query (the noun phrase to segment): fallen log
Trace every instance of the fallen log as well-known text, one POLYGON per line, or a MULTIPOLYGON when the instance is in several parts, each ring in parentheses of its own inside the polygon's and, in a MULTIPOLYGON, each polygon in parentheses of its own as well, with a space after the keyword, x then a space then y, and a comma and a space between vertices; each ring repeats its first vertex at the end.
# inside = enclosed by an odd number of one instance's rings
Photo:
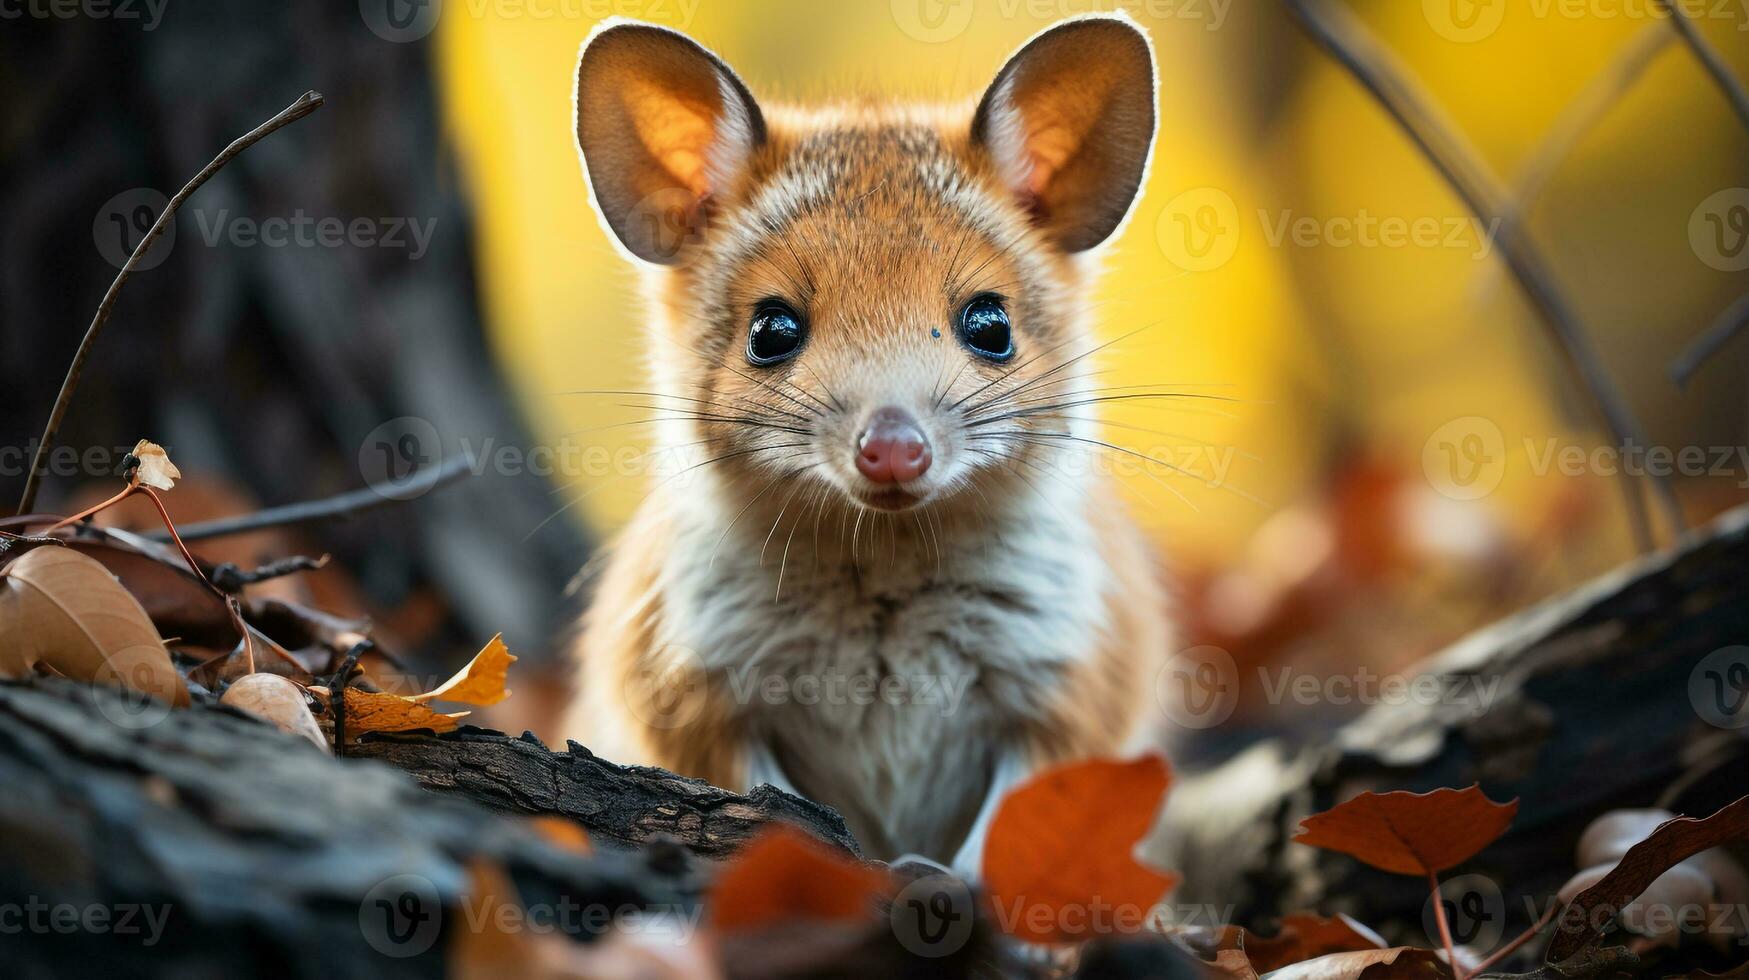
POLYGON ((693 854, 722 855, 770 820, 786 820, 850 850, 855 846, 836 813, 771 788, 743 797, 662 771, 615 767, 580 749, 554 754, 532 740, 468 729, 443 738, 400 737, 360 747, 358 753, 408 765, 418 780, 375 760, 335 760, 303 741, 223 706, 154 714, 110 689, 47 679, 31 683, 0 683, 0 969, 7 977, 279 975, 321 977, 440 977, 443 953, 459 931, 480 925, 466 893, 470 867, 479 861, 507 870, 525 901, 556 916, 556 928, 587 938, 607 927, 599 912, 635 908, 675 914, 696 924, 702 871, 693 854), (602 846, 585 856, 552 842, 514 813, 562 813, 579 819, 602 846))
POLYGON ((1178 904, 1208 903, 1246 924, 1305 909, 1349 913, 1399 939, 1429 945, 1425 882, 1375 871, 1343 856, 1291 843, 1301 819, 1365 790, 1425 790, 1478 784, 1495 800, 1520 799, 1518 817, 1506 836, 1452 875, 1461 879, 1445 894, 1457 911, 1468 915, 1461 938, 1486 946, 1491 935, 1514 936, 1536 918, 1572 872, 1576 838, 1591 819, 1612 808, 1655 806, 1703 816, 1749 791, 1748 685, 1736 692, 1735 714, 1715 700, 1717 682, 1729 683, 1731 662, 1749 663, 1749 650, 1728 650, 1749 641, 1749 507, 1732 511, 1664 553, 1647 558, 1472 635, 1410 673, 1438 677, 1438 696, 1373 706, 1348 725, 1310 744, 1270 739, 1215 768, 1180 779, 1145 856, 1186 874, 1178 904))

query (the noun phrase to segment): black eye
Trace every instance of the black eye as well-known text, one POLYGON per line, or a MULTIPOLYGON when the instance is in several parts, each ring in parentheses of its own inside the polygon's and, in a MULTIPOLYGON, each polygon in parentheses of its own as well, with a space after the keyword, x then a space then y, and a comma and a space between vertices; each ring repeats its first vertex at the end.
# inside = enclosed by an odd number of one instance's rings
POLYGON ((794 356, 801 348, 805 331, 798 315, 782 302, 771 301, 762 304, 755 310, 750 324, 747 353, 752 364, 763 366, 777 363, 794 356))
POLYGON ((1014 348, 1009 318, 999 298, 992 296, 981 296, 973 299, 960 314, 959 335, 963 343, 977 355, 993 361, 1005 361, 1013 355, 1014 348))

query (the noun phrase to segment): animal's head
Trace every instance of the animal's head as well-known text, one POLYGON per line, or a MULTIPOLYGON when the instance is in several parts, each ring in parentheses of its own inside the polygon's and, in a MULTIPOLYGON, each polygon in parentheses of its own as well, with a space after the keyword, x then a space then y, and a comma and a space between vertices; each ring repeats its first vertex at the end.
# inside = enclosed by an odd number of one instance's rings
POLYGON ((1024 45, 999 71, 981 98, 958 109, 854 103, 814 108, 762 106, 725 63, 683 35, 643 23, 609 22, 584 43, 575 88, 577 134, 594 205, 623 250, 653 267, 657 336, 652 349, 672 446, 695 443, 745 499, 792 494, 781 482, 834 488, 820 497, 887 511, 1012 492, 1053 478, 1040 471, 1090 433, 1087 403, 1079 399, 1092 342, 1086 317, 1092 251, 1115 235, 1131 210, 1148 167, 1156 123, 1154 58, 1146 34, 1124 17, 1087 17, 1061 22, 1024 45))

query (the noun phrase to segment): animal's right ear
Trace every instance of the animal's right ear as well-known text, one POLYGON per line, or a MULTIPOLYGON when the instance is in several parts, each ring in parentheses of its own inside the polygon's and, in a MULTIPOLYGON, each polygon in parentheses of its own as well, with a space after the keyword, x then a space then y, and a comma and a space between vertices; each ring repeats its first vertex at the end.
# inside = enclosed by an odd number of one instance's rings
POLYGON ((574 93, 577 140, 596 209, 619 242, 637 258, 664 265, 679 262, 683 245, 705 227, 713 200, 741 173, 753 151, 765 141, 765 126, 759 108, 744 85, 720 59, 679 32, 648 24, 611 19, 599 27, 582 46, 574 93))

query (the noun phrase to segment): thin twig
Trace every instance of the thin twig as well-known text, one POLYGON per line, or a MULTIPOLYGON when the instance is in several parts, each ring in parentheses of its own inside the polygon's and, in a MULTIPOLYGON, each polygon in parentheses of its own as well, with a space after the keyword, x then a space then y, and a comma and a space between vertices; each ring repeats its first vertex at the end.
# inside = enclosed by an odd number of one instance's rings
POLYGON ((47 460, 96 339, 109 319, 120 290, 151 246, 163 232, 182 203, 214 174, 245 149, 284 126, 308 115, 323 104, 323 96, 309 90, 284 110, 229 145, 175 195, 134 250, 104 295, 91 323, 79 345, 58 394, 32 462, 17 512, 28 513, 32 508, 47 460))
MULTIPOLYGON (((395 483, 395 497, 386 496, 370 487, 326 498, 266 509, 250 514, 191 524, 179 528, 180 537, 185 541, 202 540, 358 513, 413 497, 450 484, 470 474, 473 467, 473 458, 466 454, 456 454, 438 465, 417 472, 406 480, 395 483)), ((155 540, 169 540, 166 534, 152 534, 155 540)))
POLYGON ((1672 381, 1678 385, 1685 385, 1699 368, 1730 340, 1749 326, 1749 294, 1745 294, 1722 312, 1704 332, 1687 346, 1671 363, 1668 371, 1672 381))
POLYGON ((1654 1, 1669 14, 1672 26, 1721 91, 1734 110, 1745 130, 1749 132, 1749 92, 1733 74, 1722 56, 1698 30, 1682 7, 1665 0, 1654 1))
POLYGON ((1660 25, 1652 24, 1645 27, 1628 42, 1607 67, 1590 81, 1562 112, 1516 177, 1502 208, 1501 228, 1526 222, 1549 182, 1582 139, 1630 91, 1646 70, 1674 40, 1674 36, 1660 25))
POLYGON ((301 555, 295 555, 273 561, 251 570, 245 570, 234 563, 226 562, 213 567, 210 577, 214 584, 226 593, 239 594, 246 586, 302 572, 323 569, 328 563, 331 557, 327 554, 315 559, 301 555))
MULTIPOLYGON (((1632 410, 1618 392, 1589 341, 1573 307, 1519 224, 1503 224, 1499 202, 1505 197, 1480 162, 1480 156, 1464 142, 1455 127, 1441 123, 1433 101, 1423 96, 1354 14, 1325 0, 1284 0, 1310 38, 1340 63, 1389 113, 1478 220, 1496 228, 1497 249, 1550 331, 1556 346, 1591 397, 1596 412, 1617 445, 1649 445, 1632 410)), ((1639 548, 1648 551, 1654 543, 1644 501, 1625 468, 1620 475, 1628 517, 1639 548)), ((1663 476, 1648 473, 1671 528, 1681 530, 1685 525, 1675 494, 1663 476)))
POLYGON ((1431 890, 1431 899, 1439 933, 1447 958, 1448 964, 1456 980, 1465 980, 1466 974, 1458 960, 1452 938, 1436 873, 1429 869, 1427 877, 1431 890))
POLYGON ((1494 952, 1474 968, 1473 975, 1479 975, 1485 973, 1494 966, 1503 961, 1542 931, 1560 911, 1562 906, 1552 902, 1543 915, 1525 931, 1509 943, 1494 952))

